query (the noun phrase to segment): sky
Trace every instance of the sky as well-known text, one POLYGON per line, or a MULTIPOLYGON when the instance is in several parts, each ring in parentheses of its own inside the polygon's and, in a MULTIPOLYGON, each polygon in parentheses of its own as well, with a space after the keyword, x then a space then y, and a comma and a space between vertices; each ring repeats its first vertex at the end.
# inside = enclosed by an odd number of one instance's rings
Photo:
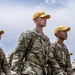
POLYGON ((71 53, 72 51, 73 55, 71 57, 71 61, 72 63, 75 58, 75 50, 74 52, 75 48, 74 50, 75 45, 74 47, 75 43, 75 38, 74 34, 75 28, 74 30, 75 26, 75 0, 0 0, 0 28, 2 31, 3 29, 5 33, 2 36, 2 38, 0 42, 0 45, 3 49, 6 55, 8 55, 11 51, 15 49, 18 41, 19 37, 23 31, 29 30, 33 29, 35 25, 34 24, 33 20, 32 19, 33 14, 38 11, 43 11, 47 14, 50 14, 51 16, 51 18, 47 20, 47 25, 44 29, 43 31, 49 38, 52 43, 55 42, 56 38, 54 35, 54 30, 57 26, 62 25, 67 26, 65 27, 70 27, 71 29, 68 33, 68 39, 64 41, 64 42, 68 48, 71 53))

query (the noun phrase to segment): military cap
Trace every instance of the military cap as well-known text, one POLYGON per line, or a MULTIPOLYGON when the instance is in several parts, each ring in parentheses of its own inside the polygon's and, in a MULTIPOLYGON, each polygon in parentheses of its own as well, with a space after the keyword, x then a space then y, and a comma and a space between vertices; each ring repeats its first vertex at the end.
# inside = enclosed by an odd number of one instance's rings
POLYGON ((49 19, 51 16, 48 14, 46 14, 42 11, 37 11, 39 12, 34 13, 33 18, 33 20, 38 17, 46 17, 46 19, 49 19))
POLYGON ((4 31, 2 30, 0 30, 0 34, 4 34, 4 31))
POLYGON ((65 31, 63 30, 70 31, 70 27, 66 27, 61 25, 61 26, 56 27, 55 31, 54 29, 54 34, 58 33, 60 31, 65 31))

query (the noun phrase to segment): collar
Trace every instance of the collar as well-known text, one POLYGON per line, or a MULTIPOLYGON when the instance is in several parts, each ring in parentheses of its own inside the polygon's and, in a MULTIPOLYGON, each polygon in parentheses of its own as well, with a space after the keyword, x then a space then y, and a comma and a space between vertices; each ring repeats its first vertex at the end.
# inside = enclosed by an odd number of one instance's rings
POLYGON ((38 36, 45 40, 49 40, 47 36, 42 32, 42 36, 39 32, 39 31, 34 28, 33 31, 36 35, 37 36, 38 36))
POLYGON ((59 48, 67 49, 65 48, 67 48, 65 44, 61 44, 63 45, 59 44, 57 41, 55 42, 59 48))

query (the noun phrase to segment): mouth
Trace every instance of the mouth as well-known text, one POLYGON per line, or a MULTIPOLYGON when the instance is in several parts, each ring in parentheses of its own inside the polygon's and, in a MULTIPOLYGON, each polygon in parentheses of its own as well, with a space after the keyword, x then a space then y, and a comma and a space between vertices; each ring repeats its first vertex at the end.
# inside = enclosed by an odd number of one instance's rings
POLYGON ((68 37, 66 36, 65 36, 66 38, 68 37))

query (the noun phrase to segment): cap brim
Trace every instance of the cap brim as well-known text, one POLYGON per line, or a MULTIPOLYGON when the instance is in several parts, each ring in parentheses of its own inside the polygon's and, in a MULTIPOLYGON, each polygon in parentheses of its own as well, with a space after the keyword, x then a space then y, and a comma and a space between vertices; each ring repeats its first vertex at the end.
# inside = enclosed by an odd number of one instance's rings
POLYGON ((70 31, 70 27, 66 27, 68 28, 64 28, 63 30, 70 31))
POLYGON ((4 30, 3 32, 1 29, 0 34, 4 34, 4 30))
POLYGON ((46 19, 49 19, 50 17, 50 15, 46 14, 47 15, 42 15, 38 17, 46 17, 46 19))

